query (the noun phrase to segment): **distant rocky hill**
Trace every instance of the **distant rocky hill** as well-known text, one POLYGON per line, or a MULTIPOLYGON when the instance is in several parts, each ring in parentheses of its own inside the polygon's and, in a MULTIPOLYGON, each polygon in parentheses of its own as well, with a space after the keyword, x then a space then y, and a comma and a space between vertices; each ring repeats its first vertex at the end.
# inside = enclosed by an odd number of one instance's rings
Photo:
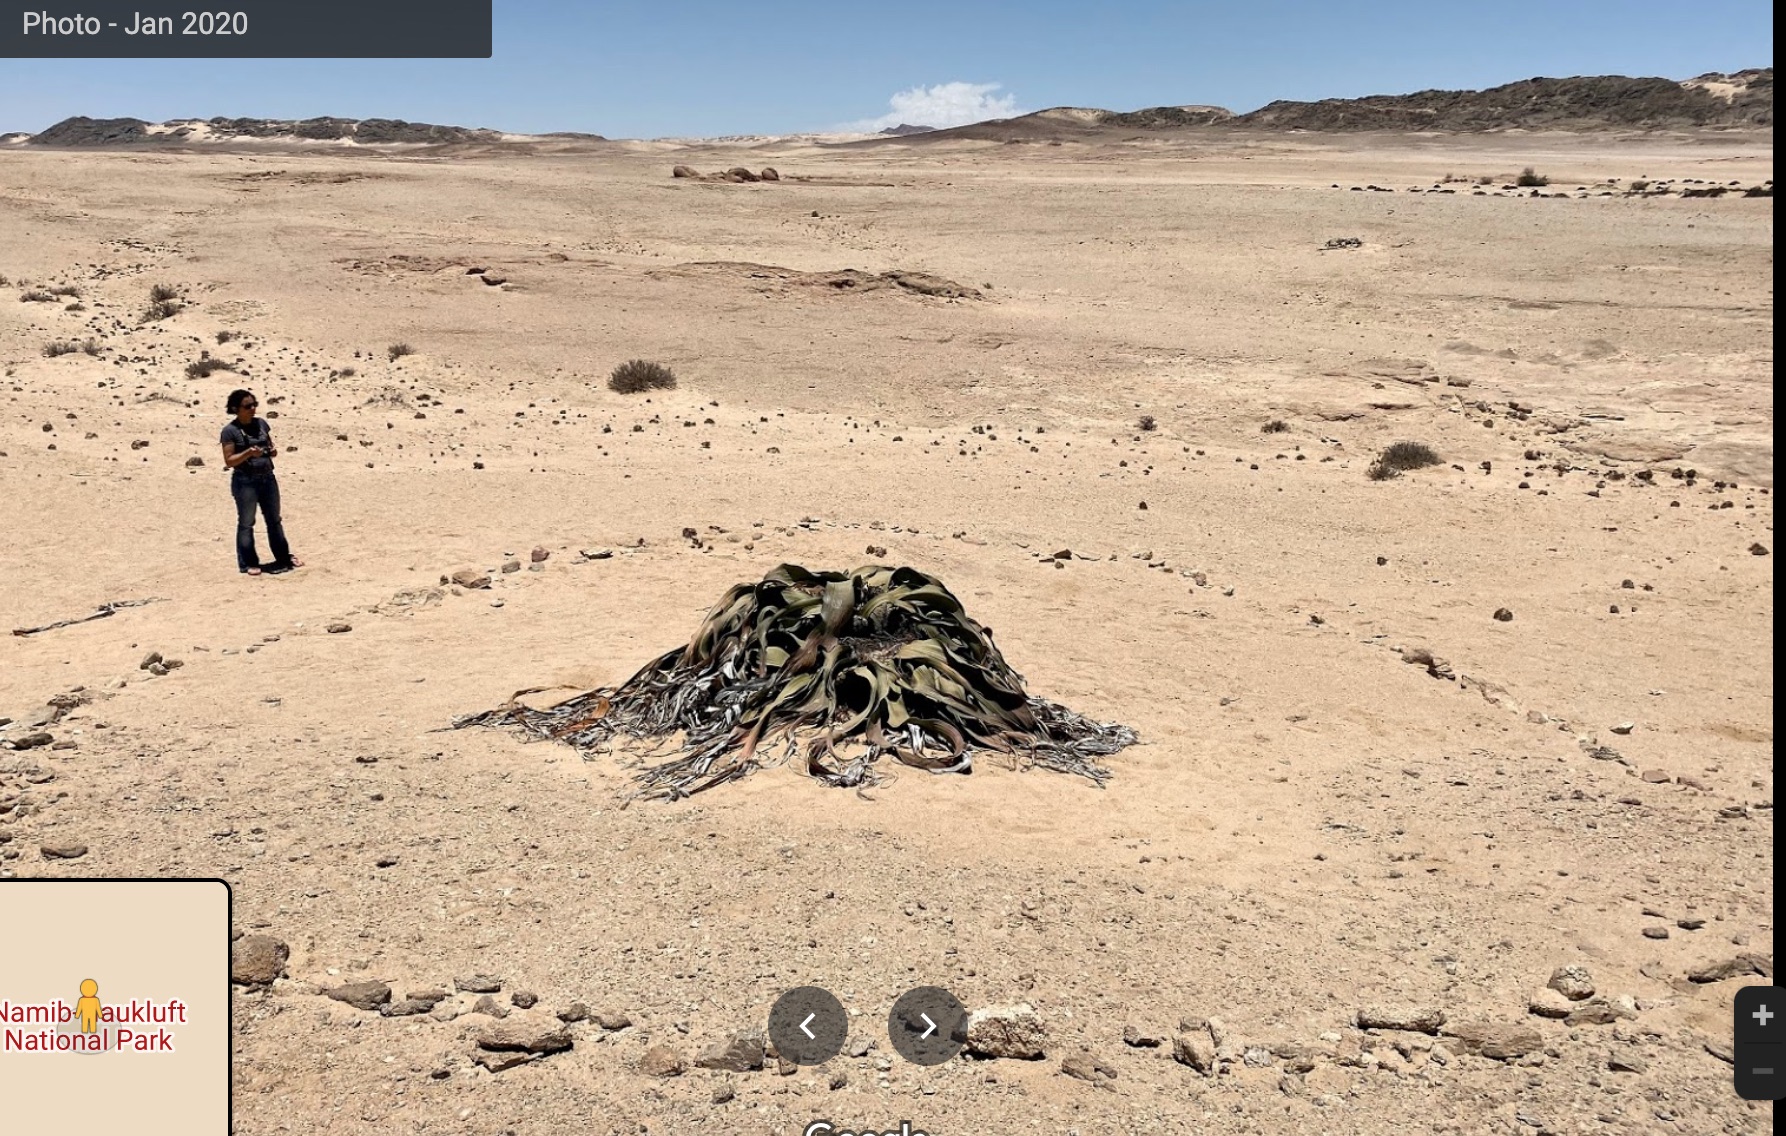
POLYGON ((506 137, 499 131, 382 119, 357 120, 327 117, 295 121, 222 117, 153 123, 133 118, 96 119, 80 116, 64 120, 31 137, 28 144, 61 147, 151 146, 252 140, 306 142, 350 142, 366 145, 395 144, 436 144, 498 141, 506 137))
POLYGON ((1590 130, 1620 128, 1667 129, 1727 126, 1772 127, 1773 69, 1767 68, 1730 74, 1714 73, 1683 82, 1664 79, 1615 76, 1529 79, 1481 91, 1429 90, 1406 95, 1321 100, 1314 102, 1278 101, 1233 119, 1233 126, 1318 131, 1356 131, 1371 130, 1469 132, 1515 129, 1590 130))
POLYGON ((878 133, 884 136, 900 137, 931 132, 937 128, 928 126, 907 124, 902 122, 898 125, 882 129, 878 133))
POLYGON ((1412 94, 1304 102, 1278 101, 1243 115, 1213 106, 1166 106, 1121 113, 1094 108, 1058 107, 1018 117, 932 131, 902 140, 926 143, 957 139, 1008 143, 1108 139, 1116 132, 1166 132, 1193 127, 1269 130, 1478 132, 1517 129, 1538 130, 1671 129, 1773 126, 1773 69, 1707 74, 1687 81, 1616 76, 1529 79, 1482 91, 1425 91, 1412 94))

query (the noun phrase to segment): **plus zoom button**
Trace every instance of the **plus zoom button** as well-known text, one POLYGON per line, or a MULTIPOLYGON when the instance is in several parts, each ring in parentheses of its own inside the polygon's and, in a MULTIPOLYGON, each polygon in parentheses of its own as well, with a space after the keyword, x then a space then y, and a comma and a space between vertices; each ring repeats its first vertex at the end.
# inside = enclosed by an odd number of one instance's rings
POLYGON ((1786 1010, 1786 999, 1781 998, 1781 988, 1773 986, 1748 986, 1738 990, 1735 997, 1734 1038, 1738 1046, 1786 1043, 1786 1027, 1781 1026, 1780 1013, 1786 1010))

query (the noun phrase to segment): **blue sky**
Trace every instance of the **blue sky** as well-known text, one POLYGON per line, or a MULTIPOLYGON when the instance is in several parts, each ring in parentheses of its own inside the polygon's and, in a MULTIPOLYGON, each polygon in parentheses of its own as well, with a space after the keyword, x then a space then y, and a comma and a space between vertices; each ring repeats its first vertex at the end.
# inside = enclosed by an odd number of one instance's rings
POLYGON ((793 0, 553 3, 546 0, 495 0, 494 58, 488 60, 56 61, 0 60, 0 130, 38 130, 65 117, 385 117, 528 132, 571 130, 626 137, 788 132, 909 121, 938 126, 1067 104, 1126 109, 1207 102, 1246 112, 1270 101, 1490 86, 1536 75, 1621 74, 1685 78, 1707 71, 1772 65, 1773 7, 1765 0, 1503 0, 1478 5, 1451 0, 1177 0, 1027 0, 1021 3, 915 0, 875 5, 793 0))

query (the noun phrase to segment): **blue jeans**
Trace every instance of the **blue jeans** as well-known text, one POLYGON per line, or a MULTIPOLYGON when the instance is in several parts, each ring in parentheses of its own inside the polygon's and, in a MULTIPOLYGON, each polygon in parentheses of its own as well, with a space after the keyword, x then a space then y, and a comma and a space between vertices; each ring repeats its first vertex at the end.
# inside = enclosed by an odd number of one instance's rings
POLYGON ((260 565, 254 539, 254 522, 257 506, 263 518, 275 568, 290 568, 291 556, 281 522, 279 490, 274 476, 255 478, 238 473, 232 475, 231 489, 237 508, 236 550, 239 570, 245 572, 260 565))

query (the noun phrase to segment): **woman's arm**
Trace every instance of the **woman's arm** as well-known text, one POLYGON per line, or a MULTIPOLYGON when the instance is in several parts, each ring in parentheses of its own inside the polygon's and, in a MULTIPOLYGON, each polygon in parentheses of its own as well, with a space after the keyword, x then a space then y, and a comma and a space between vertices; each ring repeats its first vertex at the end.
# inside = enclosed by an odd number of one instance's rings
POLYGON ((225 467, 232 469, 253 458, 264 456, 270 456, 270 452, 264 451, 259 447, 251 446, 244 450, 238 451, 233 443, 221 443, 225 467))

